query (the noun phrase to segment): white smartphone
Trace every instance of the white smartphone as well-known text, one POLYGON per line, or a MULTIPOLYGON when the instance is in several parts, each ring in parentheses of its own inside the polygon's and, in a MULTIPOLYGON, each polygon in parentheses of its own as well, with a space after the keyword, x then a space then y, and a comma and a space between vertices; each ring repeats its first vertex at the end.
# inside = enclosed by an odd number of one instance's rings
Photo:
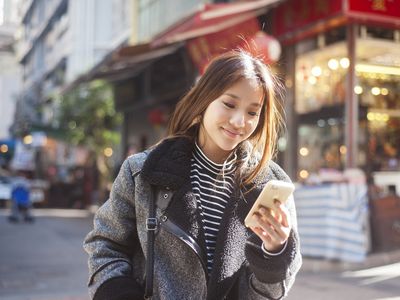
POLYGON ((257 212, 261 205, 262 206, 270 208, 275 211, 274 201, 279 200, 283 204, 285 203, 293 192, 295 188, 293 184, 288 182, 277 180, 270 180, 265 186, 250 210, 245 219, 245 227, 255 227, 259 224, 252 218, 253 214, 257 212))

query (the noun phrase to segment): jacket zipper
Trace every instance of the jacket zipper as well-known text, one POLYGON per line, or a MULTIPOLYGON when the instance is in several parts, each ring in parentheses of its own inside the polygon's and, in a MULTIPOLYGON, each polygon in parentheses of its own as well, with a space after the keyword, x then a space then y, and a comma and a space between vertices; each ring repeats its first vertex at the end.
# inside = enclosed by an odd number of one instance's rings
POLYGON ((183 242, 188 246, 195 252, 199 259, 203 268, 207 281, 208 281, 208 278, 207 265, 203 257, 201 248, 195 240, 183 230, 178 226, 169 220, 170 219, 162 220, 165 219, 161 217, 161 226, 167 231, 175 236, 183 242))

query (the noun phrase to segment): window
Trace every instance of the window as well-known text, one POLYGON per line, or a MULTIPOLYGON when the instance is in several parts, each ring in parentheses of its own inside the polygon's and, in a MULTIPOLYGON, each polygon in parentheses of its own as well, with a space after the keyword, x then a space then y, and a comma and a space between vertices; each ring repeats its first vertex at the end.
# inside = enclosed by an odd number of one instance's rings
POLYGON ((367 32, 374 34, 362 35, 357 41, 356 56, 357 54, 356 74, 357 82, 354 88, 354 92, 358 95, 360 106, 365 108, 366 112, 364 119, 360 125, 367 133, 367 141, 365 145, 367 160, 370 164, 366 167, 371 171, 391 171, 400 170, 400 43, 388 38, 394 37, 393 31, 380 28, 367 29, 367 32))

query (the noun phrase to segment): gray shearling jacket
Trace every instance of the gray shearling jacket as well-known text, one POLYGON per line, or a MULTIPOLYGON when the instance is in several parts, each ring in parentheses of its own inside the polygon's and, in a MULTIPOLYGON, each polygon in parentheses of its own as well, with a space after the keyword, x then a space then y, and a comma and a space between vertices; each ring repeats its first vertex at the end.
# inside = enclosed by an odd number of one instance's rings
POLYGON ((193 299, 197 300, 238 299, 283 299, 290 288, 301 265, 301 259, 295 209, 293 198, 286 203, 290 212, 293 226, 284 252, 277 256, 268 256, 261 251, 261 239, 244 226, 244 219, 266 182, 272 179, 289 181, 288 177, 279 166, 271 161, 268 167, 254 182, 254 189, 244 195, 238 189, 234 190, 221 222, 214 259, 213 272, 208 276, 206 265, 206 254, 203 229, 195 197, 191 189, 190 168, 193 146, 193 142, 185 138, 167 139, 151 150, 131 156, 124 162, 112 188, 110 197, 97 211, 94 220, 94 229, 85 237, 84 248, 89 255, 89 291, 92 298, 98 300, 125 300, 143 299, 144 268, 147 243, 147 232, 145 227, 152 185, 156 186, 158 200, 157 213, 159 224, 156 234, 155 245, 154 276, 154 292, 153 299, 193 299), (163 200, 172 197, 167 208, 163 206, 163 200))

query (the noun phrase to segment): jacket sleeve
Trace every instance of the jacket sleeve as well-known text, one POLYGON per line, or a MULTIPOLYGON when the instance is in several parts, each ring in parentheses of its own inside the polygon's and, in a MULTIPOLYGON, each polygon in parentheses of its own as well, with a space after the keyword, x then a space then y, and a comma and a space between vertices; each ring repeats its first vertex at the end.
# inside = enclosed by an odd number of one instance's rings
POLYGON ((84 241, 84 249, 88 253, 89 257, 88 263, 89 267, 89 292, 92 299, 99 300, 105 299, 110 300, 139 299, 143 299, 143 295, 139 281, 134 279, 132 275, 132 258, 139 245, 136 228, 136 222, 134 202, 135 189, 132 169, 127 159, 123 164, 111 190, 110 197, 98 210, 94 217, 94 228, 86 237, 84 241))
POLYGON ((300 252, 300 246, 297 228, 296 212, 293 197, 291 197, 286 204, 288 208, 292 222, 292 229, 287 242, 286 249, 279 255, 275 256, 271 256, 264 253, 261 248, 262 241, 256 234, 252 234, 247 241, 245 251, 247 260, 249 263, 250 273, 248 277, 250 282, 249 283, 248 299, 283 299, 287 294, 294 282, 295 277, 301 266, 302 260, 300 252))

